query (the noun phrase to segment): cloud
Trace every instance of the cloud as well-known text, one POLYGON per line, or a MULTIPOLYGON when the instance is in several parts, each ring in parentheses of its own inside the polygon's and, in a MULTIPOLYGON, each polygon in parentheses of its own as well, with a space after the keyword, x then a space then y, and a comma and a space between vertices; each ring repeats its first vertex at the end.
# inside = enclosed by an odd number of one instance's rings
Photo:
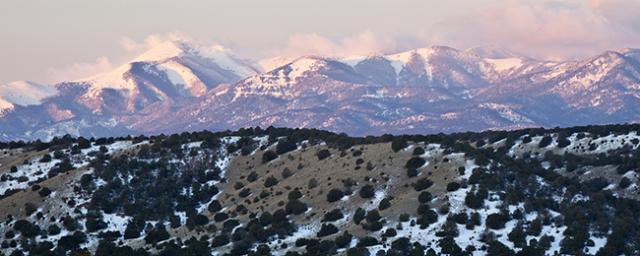
MULTIPOLYGON (((279 48, 268 50, 268 46, 252 43, 244 44, 247 49, 233 49, 237 52, 254 52, 246 57, 258 59, 260 64, 266 71, 304 55, 317 55, 330 57, 363 56, 384 53, 393 53, 431 45, 446 45, 461 49, 479 46, 491 46, 506 49, 540 59, 568 59, 589 57, 607 50, 640 46, 640 15, 636 15, 640 7, 640 0, 505 0, 492 2, 479 8, 448 16, 437 24, 425 24, 424 30, 401 34, 393 32, 382 33, 377 29, 362 30, 346 36, 329 36, 316 33, 295 33, 288 37, 279 48)), ((49 80, 57 81, 74 79, 104 71, 113 67, 112 63, 123 63, 148 50, 168 40, 181 40, 195 42, 192 38, 179 32, 172 32, 151 35, 136 38, 124 36, 117 43, 122 49, 121 53, 98 58, 95 62, 71 64, 63 68, 51 68, 46 72, 49 80)), ((211 41, 219 38, 198 38, 211 41)), ((230 41, 231 46, 238 42, 230 41)))
POLYGON ((137 41, 129 37, 124 36, 118 41, 118 45, 124 50, 124 53, 108 57, 103 55, 90 62, 81 62, 73 63, 63 67, 54 67, 48 68, 45 72, 44 79, 49 83, 57 83, 67 81, 72 81, 77 80, 113 70, 117 66, 133 59, 136 55, 146 51, 168 40, 192 40, 182 34, 174 32, 175 33, 157 34, 147 35, 143 40, 137 41), (114 65, 114 60, 116 60, 114 65))
POLYGON ((496 45, 505 47, 540 58, 554 58, 558 59, 584 57, 609 49, 628 47, 640 44, 640 19, 636 13, 640 8, 640 1, 620 0, 556 1, 546 0, 533 1, 523 0, 509 0, 479 9, 462 17, 455 17, 443 21, 433 33, 437 40, 464 47, 471 47, 481 45, 496 45))
POLYGON ((315 33, 307 33, 295 34, 289 37, 284 47, 270 52, 269 57, 263 59, 259 62, 266 70, 286 63, 297 57, 304 55, 318 55, 331 57, 357 55, 368 55, 382 53, 392 53, 432 45, 445 45, 460 49, 482 46, 501 48, 532 57, 547 60, 563 60, 590 57, 606 51, 630 47, 638 47, 640 43, 640 15, 636 15, 640 7, 640 0, 507 0, 494 2, 458 15, 449 16, 433 25, 409 35, 381 34, 372 30, 368 30, 344 37, 329 37, 315 33))
POLYGON ((320 35, 316 33, 307 33, 295 34, 289 37, 286 44, 283 48, 271 51, 270 57, 260 60, 259 63, 264 69, 268 70, 288 62, 297 57, 308 55, 313 55, 329 57, 360 56, 364 56, 397 51, 402 44, 398 40, 391 37, 377 35, 371 31, 367 30, 353 35, 339 38, 333 38, 320 35))
POLYGON ((125 51, 138 53, 146 51, 167 41, 181 40, 186 41, 193 41, 193 39, 186 35, 178 32, 170 32, 172 33, 158 34, 152 34, 147 36, 142 40, 138 41, 127 36, 123 36, 119 41, 119 44, 125 51))
POLYGON ((64 67, 60 68, 50 68, 46 70, 45 78, 48 82, 55 83, 66 81, 76 80, 111 70, 115 67, 107 56, 101 56, 93 62, 88 62, 74 63, 64 67))

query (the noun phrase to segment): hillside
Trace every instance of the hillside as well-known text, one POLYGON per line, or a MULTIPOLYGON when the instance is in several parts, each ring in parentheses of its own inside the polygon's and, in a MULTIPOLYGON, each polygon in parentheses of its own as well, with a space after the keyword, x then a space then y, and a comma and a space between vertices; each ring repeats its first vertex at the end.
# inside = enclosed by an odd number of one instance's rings
POLYGON ((198 132, 165 136, 88 139, 67 137, 55 139, 49 143, 0 142, 0 255, 244 255, 497 255, 638 255, 639 251, 640 206, 638 188, 640 125, 615 125, 546 130, 536 129, 443 135, 389 136, 358 138, 317 130, 268 128, 244 129, 234 132, 198 132))

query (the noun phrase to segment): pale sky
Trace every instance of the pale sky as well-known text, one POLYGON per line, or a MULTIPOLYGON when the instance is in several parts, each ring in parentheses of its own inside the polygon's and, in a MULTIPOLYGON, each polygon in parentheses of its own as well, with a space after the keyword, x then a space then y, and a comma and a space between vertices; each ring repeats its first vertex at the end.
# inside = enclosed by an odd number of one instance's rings
POLYGON ((530 56, 543 59, 558 59, 591 56, 606 50, 627 47, 640 48, 640 0, 386 0, 242 0, 228 1, 206 0, 113 0, 105 1, 67 0, 1 0, 0 5, 0 83, 18 80, 29 80, 46 83, 74 79, 108 70, 125 62, 157 41, 175 37, 186 38, 204 44, 218 43, 233 50, 237 55, 258 61, 276 56, 315 54, 353 55, 397 51, 437 44, 461 48, 477 46, 490 46, 503 47, 530 56))

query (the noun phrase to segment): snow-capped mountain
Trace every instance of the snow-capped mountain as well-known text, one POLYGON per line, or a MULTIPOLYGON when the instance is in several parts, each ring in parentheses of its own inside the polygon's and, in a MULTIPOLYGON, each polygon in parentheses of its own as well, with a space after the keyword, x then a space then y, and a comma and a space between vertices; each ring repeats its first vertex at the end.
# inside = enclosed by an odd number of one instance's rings
POLYGON ((504 50, 487 47, 459 50, 444 46, 434 46, 385 55, 330 58, 319 56, 303 56, 263 73, 250 62, 240 59, 222 47, 202 47, 179 41, 171 41, 160 45, 110 72, 75 81, 44 87, 52 90, 37 94, 27 105, 6 100, 12 98, 0 93, 0 105, 5 106, 0 122, 0 136, 5 139, 48 138, 65 133, 88 136, 128 133, 165 133, 206 129, 223 130, 251 126, 313 127, 356 135, 395 133, 451 132, 472 130, 501 129, 542 126, 548 127, 593 124, 635 122, 640 120, 637 110, 640 105, 640 50, 628 49, 607 52, 587 59, 558 62, 533 59, 504 50))
POLYGON ((6 139, 15 138, 50 138, 56 135, 68 133, 75 135, 98 136, 106 136, 123 132, 136 132, 136 124, 140 122, 150 122, 154 119, 167 117, 171 111, 190 103, 221 84, 231 84, 260 71, 251 63, 234 56, 230 51, 220 46, 202 47, 182 41, 167 41, 142 54, 131 61, 108 72, 77 80, 48 86, 25 82, 13 83, 0 87, 0 113, 5 113, 0 120, 0 136, 6 139))
POLYGON ((634 56, 635 50, 625 50, 620 53, 609 52, 587 60, 566 62, 541 61, 505 53, 477 53, 473 50, 462 51, 446 47, 429 47, 390 55, 355 57, 336 59, 316 57, 304 57, 268 72, 247 78, 236 84, 203 98, 201 102, 182 109, 177 118, 165 121, 161 125, 172 131, 185 127, 194 130, 215 128, 230 129, 248 126, 313 127, 359 135, 393 133, 451 132, 468 130, 505 129, 539 126, 563 126, 618 122, 634 122, 640 119, 635 110, 639 100, 634 95, 640 76, 636 75, 640 66, 634 56), (606 98, 606 103, 596 104, 606 98))
POLYGON ((87 106, 99 112, 105 109, 134 113, 153 105, 171 105, 180 104, 182 99, 202 96, 208 91, 223 83, 235 83, 243 78, 258 72, 252 65, 235 57, 222 47, 201 47, 193 46, 181 41, 168 41, 144 53, 128 63, 110 72, 81 80, 74 83, 87 86, 88 90, 83 94, 80 100, 87 106), (115 101, 119 104, 110 104, 115 101))

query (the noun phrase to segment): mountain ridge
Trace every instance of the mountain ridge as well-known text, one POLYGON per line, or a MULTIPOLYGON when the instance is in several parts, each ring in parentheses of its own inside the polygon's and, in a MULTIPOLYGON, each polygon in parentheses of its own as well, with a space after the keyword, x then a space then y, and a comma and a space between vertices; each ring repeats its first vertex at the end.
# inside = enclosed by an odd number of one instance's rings
POLYGON ((0 119, 0 139, 48 139, 70 133, 76 136, 108 135, 107 128, 115 132, 111 135, 168 133, 203 129, 222 130, 253 126, 313 127, 357 135, 373 135, 385 133, 434 133, 541 126, 545 127, 634 122, 640 121, 640 115, 635 111, 640 105, 640 50, 630 48, 606 52, 586 59, 560 62, 537 60, 490 47, 460 50, 444 46, 425 47, 392 54, 344 57, 302 56, 268 71, 263 71, 220 46, 207 47, 194 45, 185 41, 168 41, 110 72, 75 81, 52 85, 59 92, 24 106, 8 103, 0 94, 0 104, 5 106, 0 119))

